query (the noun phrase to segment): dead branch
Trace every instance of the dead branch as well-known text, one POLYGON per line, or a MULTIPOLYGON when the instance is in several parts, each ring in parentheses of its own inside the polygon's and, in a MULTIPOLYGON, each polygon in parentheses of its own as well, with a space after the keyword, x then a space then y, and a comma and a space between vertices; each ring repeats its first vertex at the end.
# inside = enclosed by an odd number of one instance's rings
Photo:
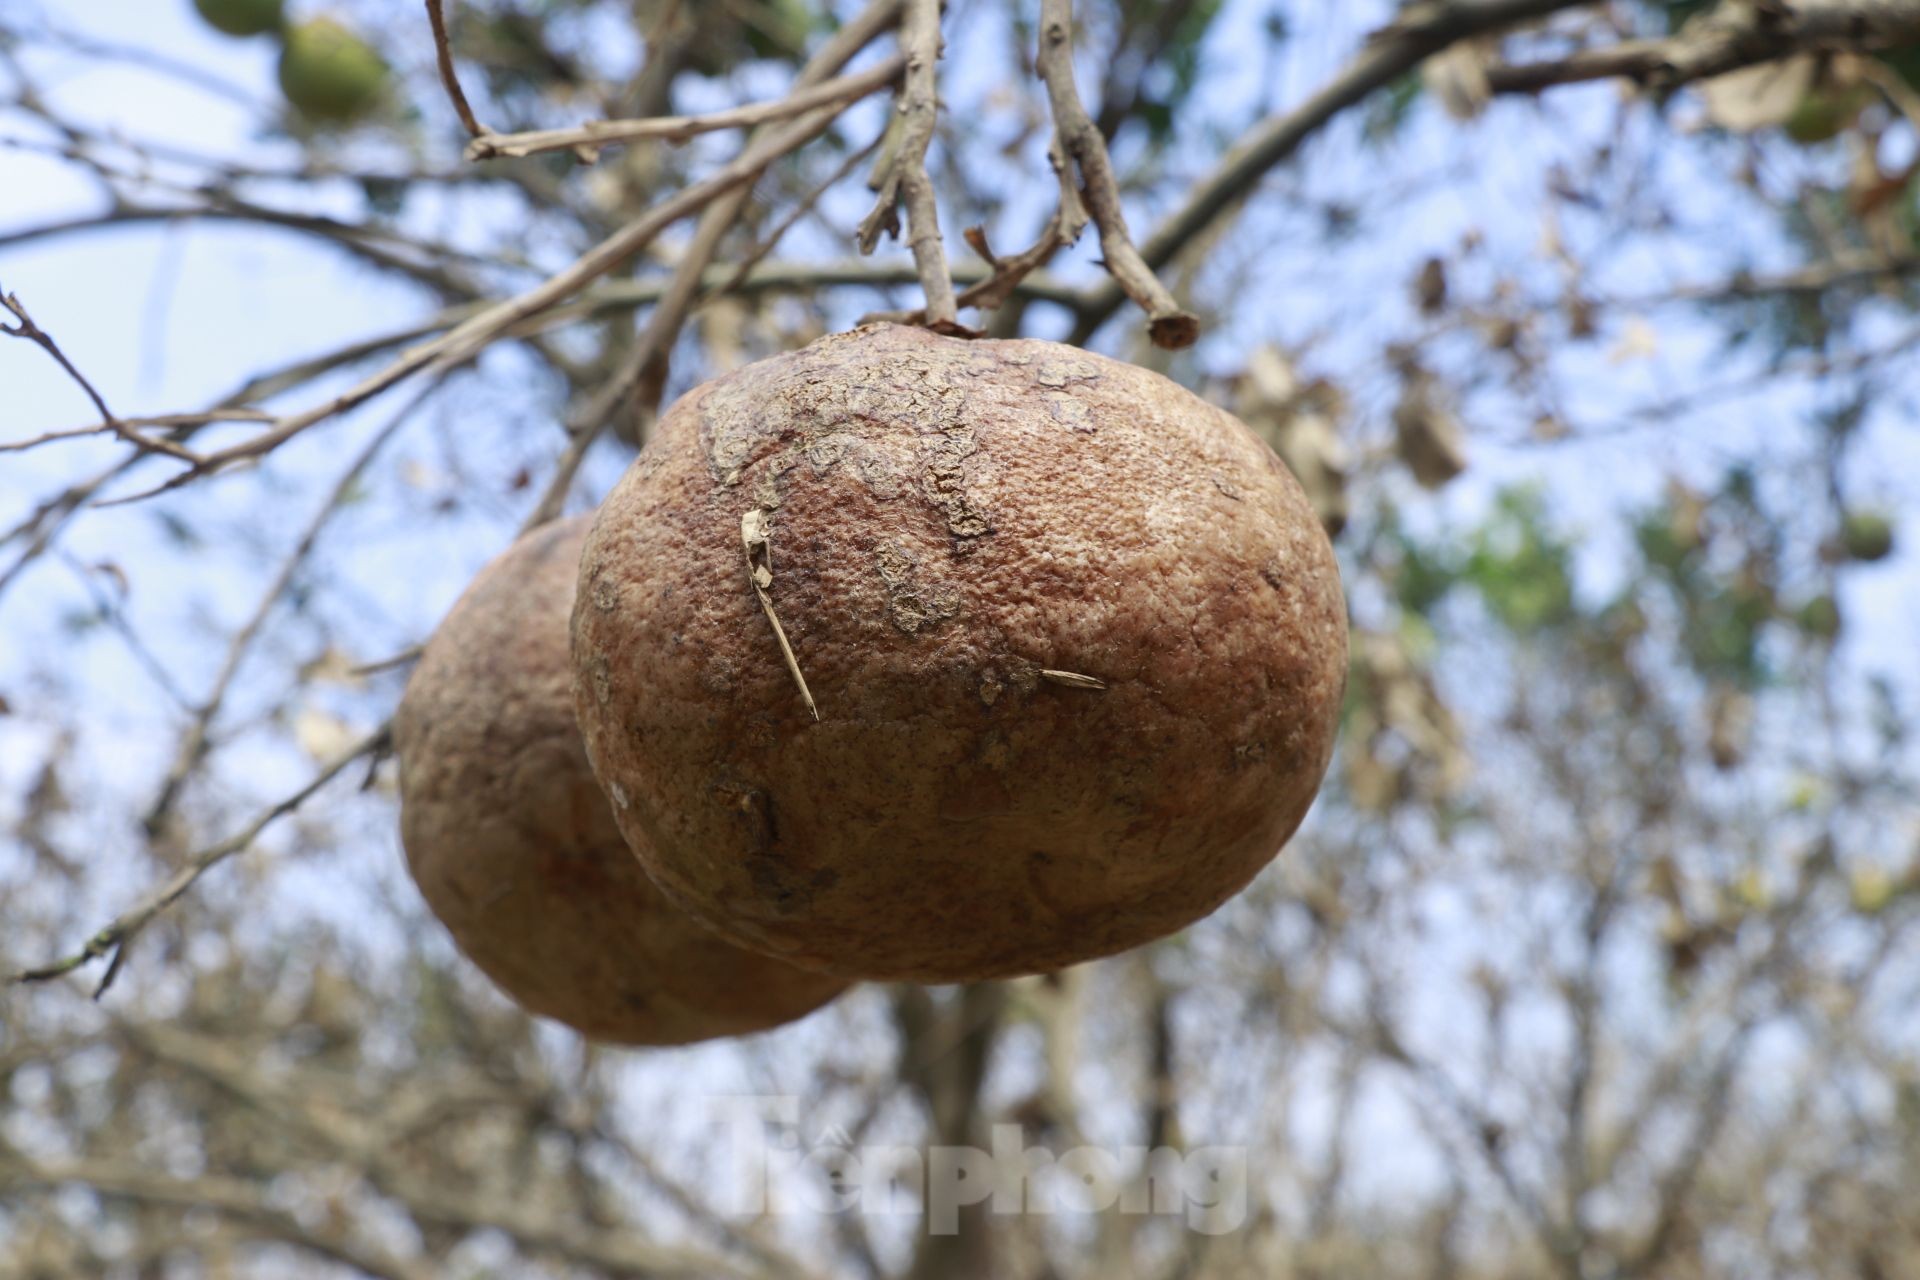
POLYGON ((272 415, 260 410, 242 409, 217 409, 199 413, 181 413, 119 419, 87 426, 51 431, 23 440, 0 443, 0 453, 26 451, 48 443, 115 433, 116 425, 123 428, 160 427, 172 429, 231 422, 271 422, 272 415))
POLYGON ((128 946, 151 921, 186 892, 208 869, 249 848, 268 826, 297 809, 360 758, 383 751, 389 741, 390 725, 384 725, 326 763, 304 786, 263 811, 234 835, 190 855, 180 869, 90 938, 81 950, 61 960, 10 975, 6 984, 43 982, 68 974, 99 958, 109 957, 109 965, 93 994, 95 999, 101 998, 121 969, 128 946))
MULTIPOLYGON (((646 328, 615 372, 568 422, 570 438, 543 493, 522 528, 529 529, 558 517, 583 459, 617 410, 638 388, 647 388, 651 402, 636 407, 641 414, 656 410, 666 381, 665 363, 697 295, 713 298, 734 288, 738 281, 708 290, 705 277, 720 244, 739 217, 760 171, 756 170, 731 190, 721 194, 703 211, 695 235, 667 284, 658 293, 646 328)), ((901 0, 873 0, 807 61, 795 79, 799 91, 829 82, 857 54, 896 22, 901 0)), ((750 135, 744 154, 752 151, 768 131, 761 129, 750 135)))
POLYGON ((1795 4, 1722 4, 1669 38, 1626 41, 1552 61, 1494 66, 1486 71, 1489 90, 1506 94, 1534 94, 1552 86, 1622 77, 1657 93, 1798 52, 1883 49, 1920 42, 1920 3, 1915 0, 1813 0, 1795 4))
MULTIPOLYGON (((1313 95, 1289 112, 1269 118, 1245 133, 1230 149, 1219 165, 1193 188, 1179 208, 1141 245, 1140 254, 1148 268, 1157 270, 1228 212, 1270 172, 1334 117, 1418 66, 1424 59, 1459 41, 1581 5, 1586 0, 1424 0, 1408 7, 1368 40, 1362 50, 1313 95)), ((1083 344, 1126 299, 1117 282, 1110 281, 1091 296, 1069 340, 1083 344)))
POLYGON ((52 337, 36 324, 15 294, 0 292, 0 306, 17 318, 17 325, 0 324, 0 332, 29 341, 42 348, 84 392, 100 414, 106 428, 142 452, 164 453, 177 458, 190 460, 192 455, 169 442, 145 436, 114 415, 98 391, 65 354, 52 337))
POLYGON ((212 725, 243 662, 267 620, 310 555, 323 530, 343 506, 369 465, 443 383, 442 377, 423 388, 373 436, 344 469, 258 601, 247 620, 234 635, 207 697, 196 706, 190 726, 182 737, 158 794, 142 821, 149 834, 159 832, 187 780, 207 752, 212 725))
MULTIPOLYGON (((1005 258, 995 255, 982 226, 968 227, 962 234, 989 269, 990 274, 960 292, 956 306, 995 311, 1026 286, 1030 276, 1049 261, 1058 250, 1074 242, 1087 223, 1087 214, 1058 143, 1049 149, 1049 160, 1060 183, 1060 199, 1056 211, 1033 245, 1021 253, 1005 258)), ((869 313, 861 318, 861 323, 879 320, 925 325, 925 308, 911 311, 869 313)), ((1077 304, 1078 297, 1063 299, 1069 306, 1077 304)))
POLYGON ((269 1188, 248 1179, 215 1175, 176 1179, 120 1160, 79 1159, 46 1164, 28 1161, 15 1172, 13 1159, 0 1164, 0 1187, 14 1194, 35 1189, 51 1190, 68 1185, 86 1186, 102 1196, 186 1211, 208 1211, 252 1227, 263 1238, 278 1241, 382 1280, 431 1280, 437 1271, 401 1259, 321 1225, 308 1225, 300 1216, 273 1203, 269 1188))
POLYGON ((406 351, 384 369, 318 406, 276 420, 266 432, 240 444, 196 457, 193 465, 160 485, 115 502, 135 501, 171 490, 245 460, 263 456, 313 426, 360 405, 421 371, 451 369, 467 362, 514 325, 561 302, 644 248, 660 231, 706 205, 720 195, 750 181, 764 166, 809 142, 827 128, 838 113, 837 108, 817 108, 798 117, 706 179, 682 189, 619 230, 557 274, 522 294, 494 303, 437 338, 406 351))
POLYGON ((1181 349, 1192 345, 1200 331, 1197 317, 1179 306, 1136 249, 1127 228, 1116 178, 1104 140, 1081 102, 1074 79, 1072 60, 1072 0, 1042 0, 1039 46, 1035 67, 1047 90, 1060 149, 1078 166, 1086 206, 1099 232, 1105 267, 1116 284, 1149 315, 1149 332, 1155 345, 1164 349, 1181 349))
POLYGON ((748 104, 708 114, 594 122, 572 128, 477 136, 464 153, 471 162, 497 158, 519 158, 552 151, 574 150, 591 163, 602 147, 652 139, 678 144, 708 132, 747 127, 787 119, 817 107, 849 104, 897 80, 906 64, 905 54, 895 53, 868 69, 801 88, 779 100, 748 104))
POLYGON ((451 49, 449 32, 443 9, 444 0, 426 0, 426 7, 432 29, 438 69, 443 84, 462 124, 477 141, 492 136, 491 131, 478 121, 460 84, 451 49))
POLYGON ((909 242, 927 302, 925 313, 927 326, 942 332, 959 332, 956 305, 940 232, 934 190, 926 169, 926 156, 937 121, 937 61, 941 52, 940 0, 905 0, 901 39, 908 62, 897 108, 898 136, 883 145, 875 206, 859 228, 858 243, 862 255, 872 253, 883 231, 898 235, 898 206, 903 202, 907 208, 909 242))

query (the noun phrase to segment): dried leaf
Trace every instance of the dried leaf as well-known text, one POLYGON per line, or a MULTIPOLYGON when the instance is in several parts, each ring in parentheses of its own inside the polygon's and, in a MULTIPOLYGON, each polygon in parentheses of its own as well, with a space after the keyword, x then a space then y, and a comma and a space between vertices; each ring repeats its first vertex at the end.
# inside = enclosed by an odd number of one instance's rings
POLYGON ((1451 411, 1440 402, 1439 393, 1431 375, 1415 367, 1407 376, 1400 400, 1393 412, 1398 452, 1418 483, 1429 489, 1437 489, 1463 472, 1467 463, 1464 428, 1451 411))
POLYGON ((1456 42, 1421 64, 1421 77, 1425 86, 1440 102, 1449 115, 1458 120, 1472 120, 1482 112, 1492 97, 1487 70, 1494 58, 1496 47, 1493 42, 1482 39, 1456 42))
POLYGON ((313 707, 306 707, 299 712, 294 721, 294 736, 299 747, 316 762, 332 760, 351 747, 359 740, 359 735, 343 720, 329 712, 313 707))
POLYGON ((1623 327, 1620 337, 1606 357, 1610 363, 1617 365, 1640 359, 1652 359, 1659 351, 1659 334, 1644 318, 1636 316, 1628 319, 1623 327))
POLYGON ((1814 55, 1799 55, 1787 59, 1747 67, 1701 82, 1700 89, 1709 123, 1734 132, 1749 132, 1785 124, 1815 84, 1818 74, 1818 62, 1814 55))
POLYGON ((1329 535, 1336 535, 1344 528, 1349 512, 1347 487, 1351 459, 1334 423, 1344 404, 1338 389, 1321 380, 1303 386, 1286 354, 1269 345, 1253 351, 1242 377, 1235 406, 1239 416, 1267 441, 1297 477, 1329 535))

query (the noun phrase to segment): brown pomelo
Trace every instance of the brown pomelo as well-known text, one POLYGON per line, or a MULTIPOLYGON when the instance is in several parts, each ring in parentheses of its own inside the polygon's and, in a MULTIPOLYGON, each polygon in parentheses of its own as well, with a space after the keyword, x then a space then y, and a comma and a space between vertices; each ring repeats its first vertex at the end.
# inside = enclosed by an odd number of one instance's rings
POLYGON ((735 371, 684 396, 601 510, 583 553, 572 645, 580 726, 621 825, 666 893, 730 938, 811 967, 856 977, 954 981, 1046 971, 1148 942, 1196 921, 1242 888, 1294 832, 1314 796, 1330 756, 1348 656, 1344 605, 1332 550, 1298 482, 1244 425, 1158 374, 1048 341, 961 341, 902 326, 868 326, 735 371), (750 581, 742 518, 768 521, 766 593, 820 713, 810 714, 750 581))
POLYGON ((583 516, 531 532, 487 566, 463 594, 427 645, 395 717, 394 732, 400 770, 402 836, 412 877, 461 950, 512 998, 534 1013, 559 1020, 595 1039, 632 1044, 675 1044, 760 1030, 791 1021, 832 999, 846 984, 731 945, 675 908, 652 884, 623 838, 587 764, 571 702, 567 627, 588 520, 583 516))

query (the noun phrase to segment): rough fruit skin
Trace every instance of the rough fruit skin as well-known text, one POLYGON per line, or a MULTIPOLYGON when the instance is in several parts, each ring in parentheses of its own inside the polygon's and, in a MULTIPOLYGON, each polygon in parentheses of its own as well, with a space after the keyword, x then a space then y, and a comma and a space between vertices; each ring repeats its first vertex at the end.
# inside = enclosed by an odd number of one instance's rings
POLYGON ((970 342, 876 324, 740 369, 684 396, 602 508, 584 550, 573 627, 576 708, 596 771, 616 800, 615 814, 663 890, 732 939, 825 971, 870 978, 956 981, 1046 971, 1141 944, 1189 925, 1241 889, 1278 851, 1307 811, 1330 757, 1348 653, 1344 605, 1332 550, 1298 482, 1243 424, 1157 374, 1058 344, 1030 340, 970 342), (820 710, 808 715, 749 584, 740 520, 753 507, 772 510, 770 598, 820 710), (1104 690, 1056 683, 1047 668, 1098 678, 1104 690))
POLYGON ((321 16, 289 29, 278 66, 278 78, 285 98, 304 115, 316 121, 339 123, 349 121, 371 108, 384 90, 388 70, 377 52, 361 38, 335 20, 321 16))
POLYGON ((597 1039, 632 1044, 674 1044, 765 1029, 797 1018, 837 995, 844 984, 729 945, 676 909, 655 889, 624 842, 587 764, 571 705, 566 629, 587 517, 544 526, 518 542, 477 576, 430 640, 410 680, 394 724, 402 800, 401 829, 410 871, 432 910, 446 924, 462 951, 521 1005, 597 1039))
POLYGON ((196 10, 209 25, 226 34, 241 37, 265 34, 279 29, 282 23, 282 0, 194 0, 196 10))

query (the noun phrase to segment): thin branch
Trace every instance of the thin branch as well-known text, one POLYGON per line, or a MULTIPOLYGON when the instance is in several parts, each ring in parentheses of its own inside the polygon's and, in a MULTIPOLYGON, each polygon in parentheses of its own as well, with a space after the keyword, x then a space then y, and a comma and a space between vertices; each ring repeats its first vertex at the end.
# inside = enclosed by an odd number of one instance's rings
POLYGON ((1908 45, 1920 40, 1920 2, 1913 0, 1805 0, 1801 3, 1722 5, 1669 38, 1626 41, 1552 61, 1491 67, 1486 71, 1489 90, 1505 94, 1533 94, 1553 86, 1622 77, 1657 92, 1804 51, 1864 51, 1908 45))
MULTIPOLYGON (((1074 242, 1089 220, 1067 162, 1057 143, 1049 149, 1049 160, 1060 182, 1060 200, 1055 212, 1032 247, 1011 257, 996 256, 981 225, 967 228, 962 234, 989 269, 989 274, 960 292, 955 305, 995 311, 1016 294, 1028 289, 1028 279, 1060 249, 1074 242)), ((861 323, 879 320, 925 325, 925 308, 911 311, 869 313, 861 318, 861 323)), ((1077 297, 1061 299, 1069 307, 1078 302, 1077 297)))
POLYGON ((69 1184, 88 1187, 101 1196, 168 1208, 182 1213, 208 1211, 252 1226, 262 1237, 277 1240, 381 1280, 430 1280, 440 1272, 393 1256, 353 1239, 352 1234, 328 1230, 274 1204, 268 1188, 249 1179, 212 1175, 181 1179, 157 1174, 124 1161, 81 1159, 52 1164, 27 1162, 21 1172, 0 1172, 0 1188, 15 1194, 37 1188, 53 1189, 69 1184))
POLYGON ((0 442, 0 453, 25 451, 47 443, 116 433, 116 426, 122 428, 159 427, 171 429, 227 422, 271 422, 272 415, 261 410, 243 409, 217 409, 199 413, 181 413, 117 419, 81 427, 51 431, 20 441, 0 442))
POLYGON ((432 29, 439 73, 451 101, 462 124, 477 141, 492 135, 490 131, 478 121, 460 84, 452 53, 448 27, 443 10, 443 0, 426 0, 426 7, 432 29))
POLYGON ((858 243, 862 255, 872 253, 883 230, 898 235, 898 204, 906 204, 910 245, 927 302, 926 326, 942 332, 968 332, 957 324, 954 294, 939 228, 934 188, 926 170, 926 156, 937 121, 937 62, 941 51, 940 0, 905 0, 901 39, 907 60, 905 79, 899 96, 897 145, 884 144, 876 204, 859 229, 858 243))
POLYGON ((897 80, 906 64, 905 54, 895 53, 870 68, 800 89, 779 100, 747 104, 704 115, 670 116, 593 122, 571 128, 478 136, 466 147, 466 159, 519 158, 552 151, 575 150, 591 162, 601 147, 653 139, 679 144, 704 133, 747 127, 787 119, 817 107, 852 103, 897 80))
POLYGON ((1137 250, 1127 229, 1117 181, 1105 142, 1082 103, 1076 87, 1072 63, 1072 0, 1043 0, 1036 70, 1047 89, 1059 146, 1078 166, 1086 205, 1099 232, 1105 267, 1116 284, 1148 315, 1151 341, 1163 350, 1191 347, 1199 335, 1199 318, 1180 307, 1137 250))
MULTIPOLYGON (((641 336, 614 373, 569 422, 570 439, 543 494, 524 523, 523 531, 559 517, 580 465, 620 405, 640 387, 650 388, 650 403, 636 407, 639 412, 655 412, 666 381, 666 361, 697 295, 704 301, 731 291, 740 284, 739 275, 751 268, 752 258, 716 289, 708 280, 712 259, 749 198, 758 170, 732 190, 719 196, 704 211, 691 243, 666 285, 654 294, 656 305, 641 336)), ((807 61, 794 80, 796 92, 827 83, 854 57, 896 21, 901 0, 873 0, 807 61)), ((768 131, 762 128, 750 135, 743 154, 750 153, 768 131)))
POLYGON ((151 490, 115 501, 133 501, 175 489, 202 475, 213 474, 237 462, 265 455, 312 426, 358 406, 423 370, 446 370, 467 362, 514 325, 563 301, 644 248, 660 231, 756 176, 766 165, 811 141, 827 128, 839 112, 836 108, 816 108, 786 125, 707 178, 682 189, 583 254, 574 263, 530 290, 490 305, 437 338, 406 351, 384 369, 318 406, 277 420, 270 429, 243 443, 202 456, 195 465, 151 490))
POLYGON ((815 209, 827 192, 837 186, 880 147, 886 135, 883 131, 862 148, 850 153, 836 169, 804 195, 761 239, 741 260, 731 273, 717 287, 703 283, 702 300, 735 293, 753 281, 765 278, 755 275, 761 263, 778 247, 787 232, 815 209))
POLYGON ((19 972, 8 977, 7 984, 43 982, 68 974, 99 958, 109 957, 109 966, 93 994, 96 1001, 104 994, 119 971, 127 947, 151 921, 186 892, 208 869, 249 848, 269 825, 297 809, 360 758, 385 750, 391 727, 384 725, 326 763, 304 786, 262 812, 238 832, 224 840, 193 853, 175 873, 90 938, 79 952, 47 965, 19 972))
POLYGON ((207 752, 211 730, 242 663, 274 609, 313 550, 323 530, 345 504, 352 491, 376 457, 444 381, 444 377, 425 386, 376 433, 344 469, 258 601, 251 615, 234 635, 207 697, 197 707, 157 796, 143 820, 149 834, 159 831, 186 781, 207 752))
MULTIPOLYGON (((1267 119, 1245 133, 1210 174, 1194 186, 1178 209, 1140 246, 1141 257, 1149 268, 1157 270, 1233 208, 1274 168, 1295 154, 1303 143, 1336 116, 1417 67, 1426 58, 1462 40, 1578 6, 1591 0, 1424 0, 1405 9, 1366 42, 1361 51, 1327 83, 1291 111, 1267 119)), ((1110 282, 1090 296, 1069 341, 1083 344, 1126 299, 1117 283, 1110 282)))
POLYGON ((16 325, 0 324, 0 332, 32 342, 46 352, 86 394, 102 418, 107 429, 142 451, 164 453, 180 459, 191 460, 193 455, 176 445, 142 435, 113 414, 99 392, 66 355, 52 337, 36 324, 15 294, 0 292, 0 306, 17 318, 16 325))

